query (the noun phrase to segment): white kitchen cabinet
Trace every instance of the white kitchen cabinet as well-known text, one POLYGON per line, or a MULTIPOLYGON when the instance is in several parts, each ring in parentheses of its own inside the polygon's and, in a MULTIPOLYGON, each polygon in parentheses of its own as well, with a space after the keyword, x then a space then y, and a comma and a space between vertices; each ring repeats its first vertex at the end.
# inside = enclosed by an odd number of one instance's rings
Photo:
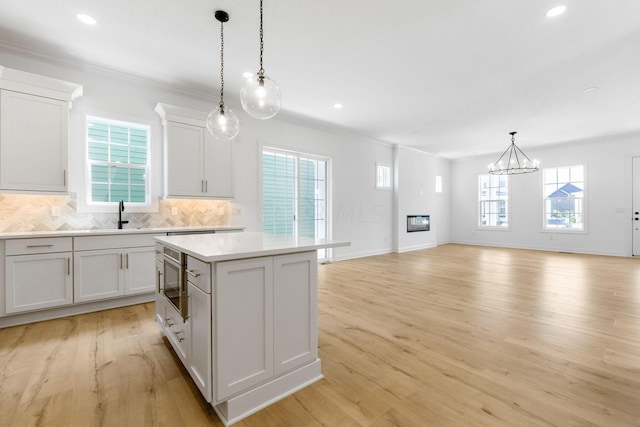
POLYGON ((67 192, 68 150, 68 132, 70 100, 82 94, 82 87, 78 85, 6 68, 0 67, 0 191, 54 194, 67 192))
POLYGON ((186 320, 182 322, 177 310, 170 308, 175 320, 158 323, 195 383, 225 425, 230 425, 322 378, 321 365, 317 349, 317 249, 345 246, 350 243, 333 241, 321 242, 309 238, 265 235, 261 233, 239 233, 235 235, 213 234, 193 236, 176 235, 156 238, 163 252, 171 250, 187 255, 184 275, 187 279, 188 313, 186 320), (182 340, 177 342, 175 332, 181 333, 182 340), (184 334, 175 328, 186 328, 188 332, 184 334), (211 389, 206 387, 210 379, 211 389))
POLYGON ((156 279, 155 264, 156 256, 153 235, 142 234, 138 235, 126 235, 79 237, 74 238, 75 245, 74 256, 74 302, 84 302, 143 293, 152 293, 156 288, 156 279))
POLYGON ((212 397, 212 375, 211 356, 212 352, 211 327, 211 295, 204 292, 192 283, 188 281, 188 311, 189 315, 188 324, 190 340, 189 342, 190 346, 187 367, 189 372, 195 383, 207 401, 211 401, 212 397))
POLYGON ((125 265, 124 269, 125 273, 125 295, 129 295, 153 292, 155 288, 155 271, 154 267, 155 263, 155 247, 143 247, 139 248, 130 248, 123 250, 125 265))
POLYGON ((74 253, 74 274, 75 278, 74 295, 74 302, 82 302, 142 293, 154 292, 156 280, 155 273, 155 254, 154 247, 144 247, 119 250, 115 249, 80 251, 74 253))
POLYGON ((190 342, 189 335, 189 323, 184 321, 183 320, 181 314, 170 304, 164 304, 165 311, 164 320, 164 325, 166 333, 166 336, 179 358, 185 367, 188 367, 189 346, 190 342))
POLYGON ((106 250, 96 250, 75 252, 74 257, 74 275, 75 279, 74 290, 74 302, 80 302, 91 301, 108 298, 118 297, 124 295, 124 271, 123 267, 124 263, 122 251, 118 250, 104 249, 106 250))
POLYGON ((205 129, 205 140, 203 157, 204 163, 205 196, 213 198, 232 199, 234 194, 232 166, 233 164, 232 141, 221 140, 216 138, 205 129))
POLYGON ((274 268, 274 362, 275 376, 314 361, 317 357, 317 252, 313 251, 299 254, 277 256, 273 258, 274 268))
POLYGON ((262 257, 216 263, 214 298, 215 302, 216 351, 214 361, 216 366, 217 400, 221 401, 236 393, 254 386, 272 377, 274 373, 273 358, 273 257, 262 257))
POLYGON ((156 322, 163 327, 164 323, 165 309, 165 304, 163 296, 164 278, 164 261, 162 251, 162 246, 156 243, 155 250, 155 278, 156 282, 155 297, 155 308, 156 322))
POLYGON ((211 361, 212 349, 212 308, 211 285, 211 265, 188 255, 186 268, 188 303, 188 319, 190 344, 187 368, 197 386, 208 402, 212 401, 212 365, 211 361))
POLYGON ((167 122, 165 126, 166 136, 165 146, 166 160, 166 197, 204 197, 204 161, 203 157, 204 145, 204 128, 187 124, 172 122, 167 122))
POLYGON ((165 198, 190 198, 229 199, 234 197, 233 176, 232 170, 233 158, 232 142, 219 140, 212 136, 206 129, 206 118, 208 113, 201 112, 159 103, 156 107, 156 112, 162 117, 164 129, 165 177, 165 198))
POLYGON ((72 251, 71 238, 43 238, 41 239, 30 239, 8 240, 6 244, 5 271, 5 289, 6 313, 11 314, 71 304, 73 300, 72 251))

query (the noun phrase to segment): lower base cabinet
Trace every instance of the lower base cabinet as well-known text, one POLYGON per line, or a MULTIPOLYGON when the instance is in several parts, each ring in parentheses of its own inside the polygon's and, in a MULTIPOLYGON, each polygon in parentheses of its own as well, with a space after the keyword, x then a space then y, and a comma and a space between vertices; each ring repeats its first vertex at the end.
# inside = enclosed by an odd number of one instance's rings
POLYGON ((5 264, 5 310, 7 314, 20 313, 73 304, 72 239, 67 237, 53 238, 12 239, 5 242, 5 256, 2 260, 5 264))
POLYGON ((135 294, 153 292, 155 288, 156 278, 155 267, 155 250, 154 246, 122 249, 77 250, 74 254, 74 274, 75 278, 74 297, 74 302, 84 302, 135 294))
POLYGON ((252 258, 207 264, 197 260, 201 269, 187 274, 188 304, 188 318, 184 321, 162 293, 158 292, 157 309, 163 307, 170 315, 159 321, 159 325, 206 400, 211 403, 226 425, 247 416, 251 407, 263 407, 322 377, 317 350, 317 256, 315 251, 295 254, 252 258), (188 331, 182 335, 183 341, 177 340, 176 327, 188 331), (207 277, 210 294, 204 283, 203 276, 207 277), (211 278, 201 272, 210 270, 211 278))
POLYGON ((71 267, 72 252, 67 252, 59 253, 31 255, 8 256, 5 263, 6 273, 6 313, 16 313, 65 305, 73 303, 73 279, 71 267))
POLYGON ((215 303, 215 326, 217 343, 215 356, 218 400, 222 400, 237 393, 317 360, 317 254, 313 252, 222 262, 216 264, 215 303))
POLYGON ((115 297, 124 295, 124 278, 122 253, 119 251, 108 250, 97 250, 76 252, 74 256, 74 274, 75 278, 74 297, 75 302, 83 302, 115 297))
POLYGON ((194 382, 209 403, 212 399, 212 365, 211 360, 212 350, 211 321, 212 317, 211 312, 211 295, 206 293, 193 284, 188 282, 188 310, 189 316, 188 323, 189 335, 191 338, 189 342, 189 356, 187 364, 187 368, 194 382))
POLYGON ((178 311, 169 303, 163 304, 165 309, 164 324, 165 334, 179 358, 185 367, 188 367, 190 353, 189 352, 190 335, 189 334, 189 321, 184 321, 178 311))
POLYGON ((234 394, 258 384, 272 377, 274 372, 273 359, 273 256, 216 263, 215 268, 215 326, 217 343, 215 356, 217 383, 217 397, 220 401, 234 394))

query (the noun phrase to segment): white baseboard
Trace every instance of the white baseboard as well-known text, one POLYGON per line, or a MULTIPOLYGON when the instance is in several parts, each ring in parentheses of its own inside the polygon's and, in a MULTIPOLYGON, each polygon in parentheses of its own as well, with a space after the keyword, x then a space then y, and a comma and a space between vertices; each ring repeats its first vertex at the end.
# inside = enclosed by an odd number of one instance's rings
POLYGON ((104 300, 88 303, 76 304, 62 307, 45 309, 37 311, 7 315, 0 318, 0 328, 8 327, 36 322, 71 316, 81 314, 115 308, 138 304, 155 300, 155 292, 148 293, 119 298, 104 300))

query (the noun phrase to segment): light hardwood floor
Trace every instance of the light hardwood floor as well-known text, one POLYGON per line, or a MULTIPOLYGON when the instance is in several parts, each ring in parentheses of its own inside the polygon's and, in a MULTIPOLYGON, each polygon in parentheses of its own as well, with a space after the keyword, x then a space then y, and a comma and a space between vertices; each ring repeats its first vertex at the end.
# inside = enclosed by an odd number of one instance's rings
MULTIPOLYGON (((437 248, 333 263, 319 267, 319 351, 326 378, 240 422, 240 426, 640 426, 640 259, 592 256, 445 244, 437 248)), ((207 407, 153 322, 153 303, 0 330, 0 426, 221 426, 219 419, 207 407)))

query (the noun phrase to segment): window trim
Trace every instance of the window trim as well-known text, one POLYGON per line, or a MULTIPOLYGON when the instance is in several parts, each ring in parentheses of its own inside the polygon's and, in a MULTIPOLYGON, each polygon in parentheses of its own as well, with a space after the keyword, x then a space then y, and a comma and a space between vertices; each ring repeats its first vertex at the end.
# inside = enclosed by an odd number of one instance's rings
POLYGON ((130 213, 157 213, 159 210, 159 202, 158 197, 154 195, 153 189, 155 188, 153 181, 153 143, 152 124, 139 119, 137 122, 111 118, 109 114, 85 114, 81 137, 83 146, 82 163, 83 161, 82 171, 83 177, 81 190, 77 195, 72 193, 72 197, 76 198, 77 204, 77 212, 82 213, 110 213, 117 212, 118 208, 118 202, 90 202, 89 199, 91 195, 91 176, 90 172, 92 163, 88 157, 89 144, 88 143, 88 136, 89 124, 91 120, 107 122, 111 124, 118 124, 129 127, 145 128, 147 132, 147 138, 148 142, 147 151, 147 161, 146 170, 147 178, 145 184, 145 197, 148 203, 125 202, 126 211, 130 213))
POLYGON ((541 233, 566 234, 588 234, 588 188, 589 190, 587 171, 588 168, 586 163, 574 164, 570 165, 554 166, 541 169, 542 175, 540 181, 540 185, 542 190, 541 209, 542 216, 541 221, 541 233), (582 201, 583 217, 583 229, 578 229, 556 228, 555 229, 546 227, 546 201, 547 199, 544 187, 545 185, 544 174, 544 170, 551 169, 568 168, 575 167, 580 165, 583 169, 583 181, 584 185, 582 201))
POLYGON ((442 175, 435 175, 435 193, 438 194, 444 193, 443 192, 443 179, 442 175))
POLYGON ((508 197, 506 202, 507 216, 507 227, 497 226, 485 226, 481 225, 480 190, 481 177, 486 176, 493 176, 487 172, 483 174, 478 174, 477 178, 476 195, 476 207, 477 211, 476 216, 476 230, 481 231, 511 231, 512 227, 511 208, 511 183, 508 175, 503 175, 507 180, 508 197))
MULTIPOLYGON (((299 165, 299 159, 301 156, 306 159, 325 161, 327 169, 326 171, 327 185, 325 198, 326 220, 326 240, 331 240, 333 230, 332 203, 332 166, 333 160, 331 156, 316 153, 299 151, 299 149, 279 146, 274 144, 267 144, 263 142, 257 143, 258 155, 258 191, 259 205, 260 229, 263 230, 263 154, 265 150, 286 153, 290 153, 295 156, 297 165, 299 165)), ((325 257, 317 259, 319 263, 330 262, 333 258, 333 250, 330 248, 325 248, 325 257)), ((296 197, 299 202, 299 188, 296 188, 296 197)), ((296 224, 296 235, 298 230, 296 224)))
POLYGON ((393 189, 393 170, 391 165, 379 162, 375 162, 375 186, 377 190, 384 190, 388 191, 393 189), (382 168, 387 168, 389 171, 389 181, 388 186, 379 185, 378 177, 379 175, 379 170, 382 168))

